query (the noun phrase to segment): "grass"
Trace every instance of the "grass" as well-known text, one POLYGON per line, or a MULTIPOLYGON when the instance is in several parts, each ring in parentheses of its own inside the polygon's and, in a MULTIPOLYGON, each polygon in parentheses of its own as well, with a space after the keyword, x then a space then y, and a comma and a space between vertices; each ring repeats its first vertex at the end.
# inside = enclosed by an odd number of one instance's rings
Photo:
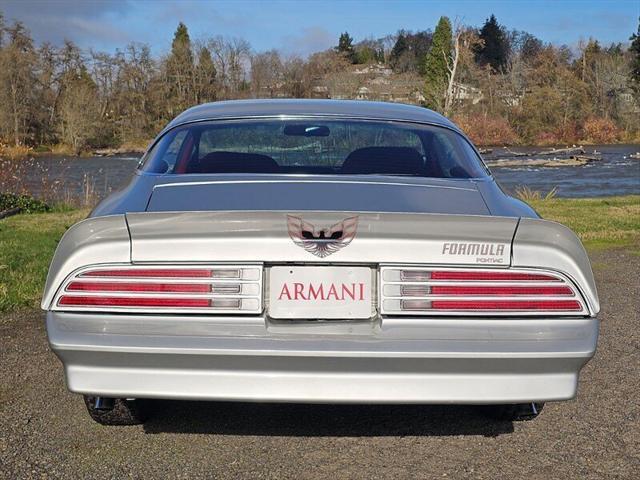
POLYGON ((51 213, 33 214, 22 214, 0 220, 0 312, 21 307, 35 307, 39 304, 47 272, 51 258, 60 238, 67 228, 88 215, 88 210, 59 210, 51 213))
POLYGON ((555 187, 548 192, 546 194, 538 190, 534 190, 527 186, 518 186, 515 190, 515 196, 521 200, 530 203, 541 200, 550 200, 556 197, 557 191, 557 187, 555 187))
POLYGON ((578 235, 588 249, 598 249, 614 247, 631 247, 633 251, 640 251, 640 195, 595 198, 575 199, 547 198, 529 199, 528 203, 545 219, 556 221, 569 227, 578 235))
MULTIPOLYGON (((0 221, 0 312, 22 307, 37 307, 40 300, 50 260, 61 236, 67 228, 87 215, 88 210, 58 210, 50 213, 17 215, 0 221)), ((537 198, 529 199, 529 203, 545 218, 565 224, 578 234, 588 249, 598 249, 614 247, 631 247, 633 252, 640 253, 640 195, 586 199, 561 199, 541 195, 537 198)))

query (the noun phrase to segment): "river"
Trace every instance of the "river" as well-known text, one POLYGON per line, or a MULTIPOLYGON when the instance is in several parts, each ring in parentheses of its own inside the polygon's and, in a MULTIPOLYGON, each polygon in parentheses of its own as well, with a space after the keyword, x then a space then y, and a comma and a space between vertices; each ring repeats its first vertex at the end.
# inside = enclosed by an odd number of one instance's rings
MULTIPOLYGON (((510 192, 514 191, 516 187, 525 185, 532 189, 547 192, 556 187, 558 197, 593 197, 632 194, 640 194, 640 159, 629 158, 629 155, 640 152, 640 145, 601 145, 584 147, 587 155, 592 155, 594 150, 598 152, 601 159, 583 166, 545 167, 502 167, 492 166, 491 170, 497 180, 504 189, 510 192)), ((487 161, 504 158, 506 154, 502 148, 495 148, 491 154, 483 155, 487 161)), ((540 148, 527 147, 517 148, 513 147, 511 151, 527 153, 544 150, 540 148)))
MULTIPOLYGON (((586 153, 590 154, 595 150, 600 151, 601 159, 584 166, 546 167, 491 167, 494 176, 506 191, 513 192, 517 186, 525 186, 545 193, 556 187, 558 197, 592 197, 640 193, 640 159, 630 159, 629 155, 640 151, 640 145, 602 145, 586 147, 586 153)), ((33 159, 17 162, 3 161, 4 179, 0 174, 0 188, 5 189, 12 181, 20 184, 22 190, 31 192, 36 197, 56 197, 66 200, 90 195, 94 201, 125 185, 136 167, 139 158, 136 154, 110 157, 81 157, 41 156, 33 159)), ((483 155, 487 161, 508 156, 502 148, 495 148, 492 153, 483 155)), ((511 149, 516 152, 540 152, 541 148, 521 147, 511 149)))

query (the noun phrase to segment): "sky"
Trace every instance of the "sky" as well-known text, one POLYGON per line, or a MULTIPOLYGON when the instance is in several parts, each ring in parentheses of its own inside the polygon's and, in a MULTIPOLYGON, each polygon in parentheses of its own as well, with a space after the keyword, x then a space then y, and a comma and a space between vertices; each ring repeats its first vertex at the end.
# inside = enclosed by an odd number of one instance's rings
POLYGON ((67 38, 83 48, 113 52, 131 42, 148 43, 154 54, 159 55, 169 51, 174 30, 180 20, 187 25, 192 39, 200 39, 219 35, 244 38, 249 41, 256 52, 277 48, 286 54, 303 56, 336 45, 340 33, 347 30, 356 41, 368 38, 379 38, 400 30, 433 30, 440 16, 444 15, 468 25, 479 26, 493 13, 501 24, 510 29, 525 30, 548 42, 575 47, 581 39, 595 38, 606 44, 613 42, 627 42, 631 34, 637 31, 640 12, 640 0, 545 0, 439 0, 273 0, 186 0, 178 1, 156 0, 0 0, 0 8, 6 23, 18 20, 25 24, 38 44, 46 40, 59 46, 67 38))

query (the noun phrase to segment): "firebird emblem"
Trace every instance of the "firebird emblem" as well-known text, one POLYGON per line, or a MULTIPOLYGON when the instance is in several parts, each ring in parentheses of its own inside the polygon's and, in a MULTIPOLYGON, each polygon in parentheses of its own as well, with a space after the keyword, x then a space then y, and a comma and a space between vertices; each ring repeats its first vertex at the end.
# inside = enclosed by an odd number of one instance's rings
POLYGON ((327 228, 319 229, 310 223, 297 216, 287 215, 288 232, 294 243, 316 256, 323 258, 338 251, 349 244, 354 238, 356 234, 358 222, 358 216, 349 217, 327 228))

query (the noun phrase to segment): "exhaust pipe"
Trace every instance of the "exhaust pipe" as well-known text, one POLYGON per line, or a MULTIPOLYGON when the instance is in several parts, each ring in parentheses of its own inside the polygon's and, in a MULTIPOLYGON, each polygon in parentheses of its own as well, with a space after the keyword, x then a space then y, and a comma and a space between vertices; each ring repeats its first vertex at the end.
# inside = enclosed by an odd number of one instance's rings
POLYGON ((532 415, 538 415, 538 413, 539 413, 535 403, 530 403, 530 410, 532 415))
POLYGON ((521 420, 525 420, 532 419, 538 416, 540 410, 537 403, 531 402, 532 403, 519 404, 517 407, 517 417, 521 420))
POLYGON ((113 409, 114 407, 114 400, 113 398, 103 397, 96 397, 95 400, 95 404, 94 408, 99 411, 109 411, 113 409))

